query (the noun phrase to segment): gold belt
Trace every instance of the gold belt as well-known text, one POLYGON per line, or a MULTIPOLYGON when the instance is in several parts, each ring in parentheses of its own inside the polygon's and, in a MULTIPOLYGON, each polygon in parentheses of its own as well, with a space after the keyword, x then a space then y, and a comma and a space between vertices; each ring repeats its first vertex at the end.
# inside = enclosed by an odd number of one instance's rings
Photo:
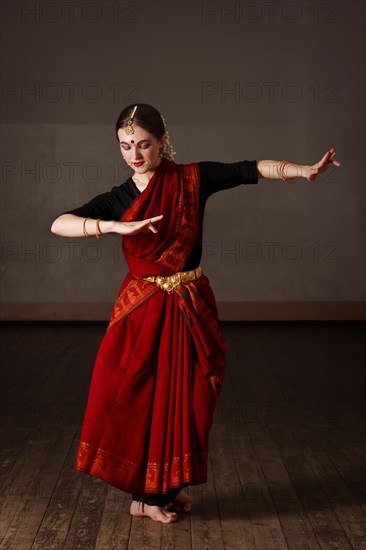
POLYGON ((191 281, 200 277, 203 273, 201 266, 193 270, 182 272, 178 272, 169 276, 155 276, 141 277, 143 279, 154 282, 161 288, 169 293, 179 284, 186 282, 191 281))

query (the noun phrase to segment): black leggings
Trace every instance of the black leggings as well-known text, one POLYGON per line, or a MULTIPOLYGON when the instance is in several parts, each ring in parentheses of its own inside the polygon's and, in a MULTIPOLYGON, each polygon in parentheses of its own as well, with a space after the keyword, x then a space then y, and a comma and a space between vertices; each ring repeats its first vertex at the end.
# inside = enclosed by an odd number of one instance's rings
POLYGON ((182 488, 176 489, 171 489, 168 494, 141 494, 143 495, 136 494, 132 494, 132 500, 139 501, 144 503, 148 505, 160 506, 161 507, 166 505, 173 501, 177 495, 181 492, 182 488))

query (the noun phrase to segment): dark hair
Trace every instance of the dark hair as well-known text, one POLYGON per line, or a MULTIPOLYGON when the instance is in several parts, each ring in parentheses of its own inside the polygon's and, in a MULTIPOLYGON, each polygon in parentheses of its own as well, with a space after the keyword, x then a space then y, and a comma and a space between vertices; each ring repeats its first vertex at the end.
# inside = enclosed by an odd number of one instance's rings
POLYGON ((158 110, 149 104, 139 103, 128 105, 120 114, 116 123, 116 136, 118 141, 118 130, 125 127, 132 114, 135 105, 137 105, 137 109, 133 118, 133 122, 153 135, 159 140, 160 140, 165 133, 165 127, 164 122, 158 110))

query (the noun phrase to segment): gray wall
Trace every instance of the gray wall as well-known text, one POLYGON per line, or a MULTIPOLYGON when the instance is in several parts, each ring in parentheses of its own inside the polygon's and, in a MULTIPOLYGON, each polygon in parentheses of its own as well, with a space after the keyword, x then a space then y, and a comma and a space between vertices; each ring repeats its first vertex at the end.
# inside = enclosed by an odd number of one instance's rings
POLYGON ((120 251, 120 237, 111 234, 98 241, 57 237, 50 232, 51 223, 61 212, 80 205, 125 180, 130 173, 120 155, 113 128, 120 111, 132 101, 152 103, 164 114, 179 163, 207 160, 230 162, 247 159, 285 159, 307 164, 316 162, 333 146, 343 167, 329 170, 313 183, 300 180, 289 182, 262 180, 256 185, 241 186, 212 196, 206 205, 202 266, 211 281, 218 303, 255 304, 358 303, 365 301, 365 202, 364 197, 365 105, 365 3, 356 1, 310 2, 127 1, 80 1, 72 8, 63 2, 17 2, 2 4, 2 43, 1 134, 2 168, 1 234, 2 251, 1 292, 1 318, 75 318, 93 303, 106 309, 91 309, 86 318, 107 317, 127 268, 120 251))

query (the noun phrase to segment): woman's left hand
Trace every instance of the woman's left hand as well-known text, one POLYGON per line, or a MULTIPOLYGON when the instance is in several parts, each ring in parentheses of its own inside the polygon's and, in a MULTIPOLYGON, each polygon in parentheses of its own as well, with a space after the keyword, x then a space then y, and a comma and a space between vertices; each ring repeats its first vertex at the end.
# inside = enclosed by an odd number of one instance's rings
POLYGON ((335 158, 336 152, 333 147, 331 150, 327 152, 319 162, 314 164, 307 167, 305 171, 304 176, 308 181, 313 181, 316 177, 318 175, 328 169, 329 165, 333 165, 337 167, 341 165, 335 158))

